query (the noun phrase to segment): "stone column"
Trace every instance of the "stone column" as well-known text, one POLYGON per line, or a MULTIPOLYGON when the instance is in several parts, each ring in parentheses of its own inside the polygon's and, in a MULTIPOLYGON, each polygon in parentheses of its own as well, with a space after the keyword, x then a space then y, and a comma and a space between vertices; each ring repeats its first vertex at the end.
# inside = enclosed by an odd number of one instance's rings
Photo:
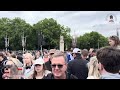
POLYGON ((64 53, 64 37, 62 36, 60 36, 60 51, 63 51, 64 53))

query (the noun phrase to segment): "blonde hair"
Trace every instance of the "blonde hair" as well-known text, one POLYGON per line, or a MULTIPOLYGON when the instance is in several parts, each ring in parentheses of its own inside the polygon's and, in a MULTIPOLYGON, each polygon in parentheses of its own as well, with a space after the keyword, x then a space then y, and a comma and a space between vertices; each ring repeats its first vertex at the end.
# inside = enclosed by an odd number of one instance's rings
MULTIPOLYGON (((25 57, 28 56, 29 57, 32 64, 34 63, 32 54, 30 53, 25 53, 23 56, 23 58, 25 57)), ((26 65, 24 59, 23 60, 24 64, 24 67, 26 65)))
POLYGON ((94 57, 92 57, 90 58, 90 62, 88 64, 88 68, 89 72, 88 73, 88 77, 92 76, 96 79, 99 79, 100 77, 100 72, 98 70, 98 61, 95 55, 94 57))

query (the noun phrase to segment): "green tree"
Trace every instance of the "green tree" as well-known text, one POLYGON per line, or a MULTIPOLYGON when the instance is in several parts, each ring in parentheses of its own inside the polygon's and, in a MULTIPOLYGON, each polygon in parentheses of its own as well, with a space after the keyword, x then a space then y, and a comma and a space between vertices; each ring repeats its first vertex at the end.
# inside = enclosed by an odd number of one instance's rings
POLYGON ((85 33, 84 35, 77 38, 77 46, 82 49, 87 48, 87 49, 92 48, 99 48, 107 45, 107 38, 103 36, 97 32, 93 32, 89 33, 85 33))
POLYGON ((59 49, 59 43, 61 34, 62 35, 64 36, 65 44, 65 45, 68 49, 71 45, 72 40, 71 39, 70 33, 71 29, 68 27, 63 26, 58 23, 57 22, 57 21, 52 18, 47 19, 47 18, 44 19, 40 21, 32 26, 28 23, 26 23, 26 21, 18 17, 17 17, 13 19, 5 18, 1 18, 0 21, 0 49, 5 49, 5 38, 6 34, 9 39, 9 44, 12 50, 22 50, 22 36, 24 35, 26 38, 26 46, 25 48, 29 50, 32 49, 37 49, 38 47, 38 41, 42 41, 42 44, 44 48, 48 48, 48 49, 52 48, 56 48, 59 49))
POLYGON ((65 27, 60 25, 61 24, 56 23, 58 22, 52 18, 49 19, 45 18, 45 19, 40 21, 36 24, 34 24, 34 29, 36 30, 37 34, 40 33, 41 37, 42 37, 44 38, 40 41, 45 41, 45 45, 44 46, 50 47, 47 49, 54 48, 59 48, 59 45, 60 35, 63 35, 65 39, 66 42, 66 40, 71 41, 67 39, 70 39, 70 36, 67 34, 70 32, 70 28, 67 27, 66 29, 65 27))
POLYGON ((30 35, 32 31, 32 26, 30 24, 26 23, 26 21, 20 18, 17 17, 11 21, 11 31, 14 32, 10 35, 12 35, 11 40, 11 47, 15 50, 22 49, 22 39, 23 33, 26 38, 26 48, 30 46, 30 42, 32 41, 32 36, 30 39, 29 36, 30 38, 29 34, 30 35), (15 42, 16 41, 18 42, 15 42))
POLYGON ((5 49, 5 39, 6 35, 7 37, 11 37, 9 35, 10 32, 11 34, 10 28, 11 24, 11 20, 8 18, 1 18, 0 21, 0 49, 5 49))

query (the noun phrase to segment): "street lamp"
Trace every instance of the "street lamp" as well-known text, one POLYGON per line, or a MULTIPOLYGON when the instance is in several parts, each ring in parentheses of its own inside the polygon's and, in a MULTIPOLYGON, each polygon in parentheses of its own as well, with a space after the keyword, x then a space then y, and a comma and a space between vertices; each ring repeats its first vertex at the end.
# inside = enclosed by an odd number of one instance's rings
POLYGON ((77 36, 75 32, 75 29, 74 32, 72 43, 74 49, 77 45, 77 36))
POLYGON ((7 53, 7 48, 9 45, 9 38, 7 37, 7 33, 5 39, 5 45, 6 51, 7 53))
POLYGON ((99 48, 99 38, 98 40, 98 50, 99 48))
POLYGON ((24 54, 26 43, 26 36, 25 38, 24 33, 23 31, 22 40, 23 54, 24 54))
POLYGON ((41 53, 42 55, 42 46, 43 38, 42 31, 38 31, 38 51, 40 47, 41 53))

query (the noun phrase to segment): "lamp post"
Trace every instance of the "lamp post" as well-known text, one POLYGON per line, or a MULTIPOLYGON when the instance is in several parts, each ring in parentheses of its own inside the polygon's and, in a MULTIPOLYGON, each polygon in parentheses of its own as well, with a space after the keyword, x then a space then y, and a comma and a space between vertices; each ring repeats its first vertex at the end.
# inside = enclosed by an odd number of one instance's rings
POLYGON ((98 40, 98 50, 99 48, 99 38, 98 40))
POLYGON ((40 43, 40 32, 38 30, 38 49, 39 51, 40 43))
POLYGON ((72 43, 73 48, 75 48, 77 45, 77 36, 75 32, 75 29, 74 32, 72 43))
POLYGON ((6 51, 7 53, 7 48, 9 45, 9 38, 8 38, 6 33, 5 40, 5 45, 6 51))
POLYGON ((42 31, 38 31, 38 51, 40 48, 41 54, 42 56, 42 46, 43 38, 42 31))
POLYGON ((23 53, 24 54, 26 42, 26 37, 24 36, 24 32, 23 30, 22 41, 23 53))
POLYGON ((40 43, 41 55, 43 56, 42 50, 43 40, 43 35, 41 30, 40 35, 40 43))

